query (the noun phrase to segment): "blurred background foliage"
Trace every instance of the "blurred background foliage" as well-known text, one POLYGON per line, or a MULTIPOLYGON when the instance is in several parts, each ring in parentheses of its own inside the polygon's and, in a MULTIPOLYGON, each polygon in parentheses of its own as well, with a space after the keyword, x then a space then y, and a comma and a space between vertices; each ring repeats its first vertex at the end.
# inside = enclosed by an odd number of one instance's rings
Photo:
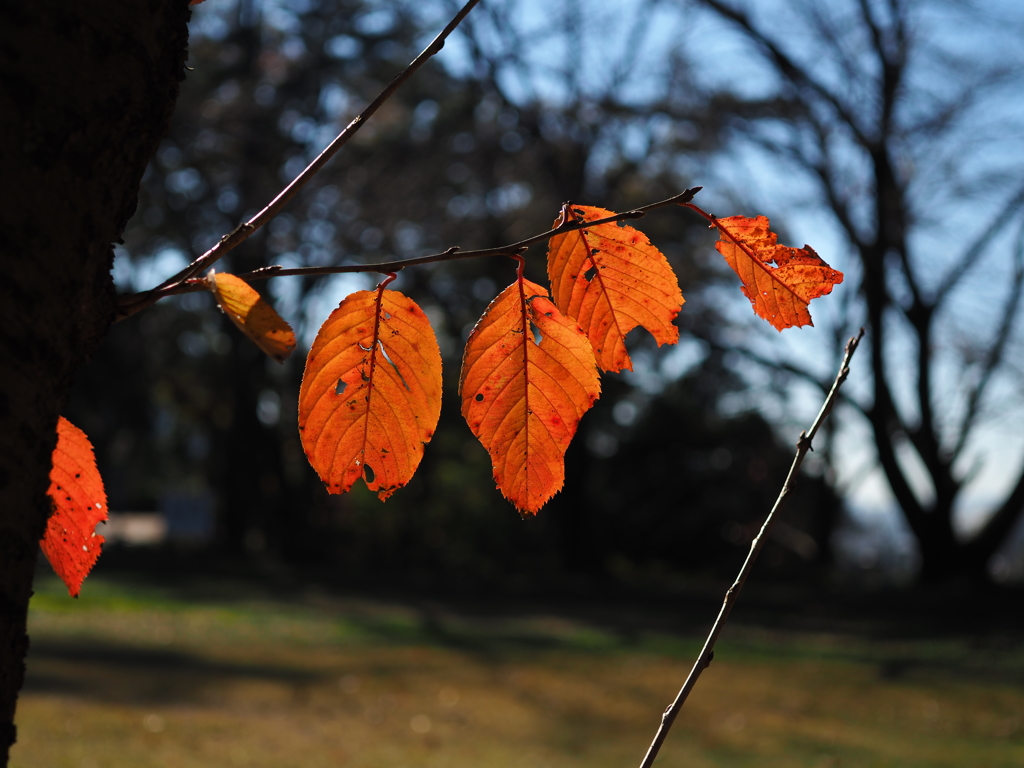
MULTIPOLYGON (((324 568, 344 578, 530 589, 555 579, 595 578, 642 582, 733 573, 776 494, 791 456, 760 411, 750 407, 734 354, 707 340, 748 331, 722 303, 745 305, 702 223, 680 211, 665 211, 637 223, 675 266, 685 296, 679 348, 659 350, 638 332, 629 338, 635 373, 604 376, 602 399, 583 422, 567 457, 567 486, 536 519, 521 520, 494 487, 487 456, 462 421, 456 391, 463 340, 489 301, 515 276, 509 259, 459 261, 406 270, 395 287, 415 298, 431 317, 443 352, 445 392, 441 422, 414 481, 384 505, 360 486, 347 496, 328 496, 302 454, 294 417, 305 352, 320 323, 348 292, 373 286, 372 276, 273 279, 258 285, 301 336, 300 348, 283 366, 269 360, 239 335, 205 293, 176 297, 116 326, 79 380, 67 415, 93 438, 113 511, 212 512, 210 552, 216 556, 324 568)), ((620 210, 674 194, 697 181, 687 176, 697 157, 716 151, 721 126, 693 100, 685 58, 672 53, 655 64, 645 58, 644 37, 660 33, 658 2, 626 19, 622 45, 609 46, 573 25, 580 4, 552 3, 548 17, 525 41, 504 14, 513 4, 491 3, 468 21, 448 58, 429 62, 278 217, 220 263, 218 270, 243 272, 273 263, 293 267, 382 261, 444 250, 497 246, 545 230, 565 199, 620 210)), ((188 72, 172 128, 144 178, 139 207, 118 252, 114 275, 121 291, 147 289, 178 269, 267 202, 423 47, 453 8, 449 4, 345 0, 292 0, 286 3, 218 0, 195 11, 188 72)), ((815 460, 765 555, 765 571, 784 577, 824 574, 840 506, 824 460, 815 460)), ((543 248, 529 253, 528 274, 544 281, 543 248)), ((785 391, 787 374, 769 370, 764 384, 785 391)))

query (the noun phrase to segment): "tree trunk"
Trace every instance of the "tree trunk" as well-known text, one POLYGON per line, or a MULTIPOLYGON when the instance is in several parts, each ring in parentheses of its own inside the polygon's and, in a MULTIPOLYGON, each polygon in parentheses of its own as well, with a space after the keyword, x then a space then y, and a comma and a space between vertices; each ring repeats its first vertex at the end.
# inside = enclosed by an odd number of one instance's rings
POLYGON ((4 287, 0 310, 0 547, 0 766, 5 766, 16 735, 13 719, 27 651, 26 615, 40 540, 51 508, 47 493, 56 423, 75 372, 110 326, 115 295, 110 275, 113 246, 135 208, 140 179, 167 128, 187 55, 188 0, 36 0, 25 2, 0 1, 0 253, 4 287))

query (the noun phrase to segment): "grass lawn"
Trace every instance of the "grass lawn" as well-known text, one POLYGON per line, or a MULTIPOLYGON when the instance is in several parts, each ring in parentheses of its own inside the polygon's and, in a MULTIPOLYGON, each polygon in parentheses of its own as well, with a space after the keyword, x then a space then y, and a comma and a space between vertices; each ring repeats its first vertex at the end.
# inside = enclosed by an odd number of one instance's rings
MULTIPOLYGON (((240 588, 214 590, 201 602, 166 589, 131 587, 123 581, 93 577, 75 602, 54 578, 40 580, 32 606, 28 683, 18 709, 19 741, 11 756, 14 768, 185 768, 246 766, 388 768, 626 768, 639 764, 665 707, 676 694, 699 648, 700 638, 644 630, 622 633, 592 622, 536 612, 471 614, 435 606, 302 593, 287 601, 240 588)), ((1005 768, 1024 766, 1024 650, 1019 642, 980 651, 966 640, 870 642, 847 635, 782 632, 737 625, 729 628, 662 751, 657 766, 820 766, 1005 768)))

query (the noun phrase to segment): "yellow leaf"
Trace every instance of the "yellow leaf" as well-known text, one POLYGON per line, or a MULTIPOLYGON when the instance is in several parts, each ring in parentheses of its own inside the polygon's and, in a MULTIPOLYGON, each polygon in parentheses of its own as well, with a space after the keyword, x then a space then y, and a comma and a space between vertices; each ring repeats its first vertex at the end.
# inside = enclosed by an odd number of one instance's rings
POLYGON ((259 293, 244 281, 234 275, 226 273, 211 273, 206 279, 207 285, 215 297, 220 307, 236 326, 269 356, 281 363, 289 356, 296 345, 296 338, 291 328, 259 293))

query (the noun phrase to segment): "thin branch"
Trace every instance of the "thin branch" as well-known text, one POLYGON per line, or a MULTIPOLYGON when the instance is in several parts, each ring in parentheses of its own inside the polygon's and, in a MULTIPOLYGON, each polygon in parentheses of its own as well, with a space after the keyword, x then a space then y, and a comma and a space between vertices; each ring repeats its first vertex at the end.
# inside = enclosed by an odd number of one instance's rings
MULTIPOLYGON (((489 82, 501 92, 501 88, 497 84, 501 72, 507 67, 516 78, 524 94, 525 103, 531 104, 539 102, 534 84, 531 80, 523 60, 521 52, 527 49, 515 24, 510 22, 506 7, 498 3, 491 3, 483 6, 478 14, 468 20, 466 37, 473 63, 473 71, 480 72, 482 64, 487 77, 478 77, 483 82, 489 82), (502 41, 490 54, 484 52, 480 42, 481 38, 487 36, 476 33, 479 23, 486 18, 490 23, 490 31, 502 41)), ((533 39, 531 44, 536 45, 538 40, 533 39)), ((527 32, 528 37, 534 36, 527 32)))
POLYGON ((638 7, 635 12, 633 25, 625 39, 627 40, 622 57, 617 61, 609 78, 607 93, 616 93, 623 85, 634 70, 639 55, 645 51, 644 40, 651 26, 650 20, 653 18, 655 10, 662 0, 650 0, 641 7, 638 7))
POLYGON ((1016 266, 1013 281, 1005 305, 1000 313, 1002 318, 991 343, 985 353, 981 368, 981 375, 970 393, 964 415, 959 428, 957 440, 950 454, 950 461, 955 460, 962 452, 973 429, 982 400, 996 370, 1002 363, 1017 315, 1024 288, 1024 226, 1018 233, 1016 248, 1016 266))
POLYGON ((786 54, 778 44, 755 26, 750 17, 718 0, 700 0, 703 4, 711 8, 720 15, 731 20, 737 25, 754 41, 762 47, 781 75, 798 89, 804 86, 832 107, 840 118, 850 129, 859 144, 864 147, 871 147, 875 142, 861 127, 856 119, 856 114, 842 102, 836 94, 812 76, 809 69, 802 66, 786 54))
MULTIPOLYGON (((382 273, 397 272, 407 267, 462 259, 507 256, 517 257, 529 247, 558 235, 603 224, 642 218, 648 212, 659 208, 678 205, 686 207, 702 187, 697 186, 666 199, 597 220, 575 222, 563 215, 558 225, 549 230, 511 244, 494 248, 464 251, 454 246, 442 252, 424 256, 381 263, 285 269, 275 265, 238 275, 242 280, 251 281, 283 276, 311 276, 350 273, 382 273)), ((126 307, 124 316, 117 319, 123 319, 168 296, 207 290, 205 280, 198 278, 187 278, 150 292, 155 298, 144 305, 126 307)))
POLYGON ((985 523, 982 529, 966 544, 966 554, 976 562, 986 564, 999 546, 1003 543, 1024 511, 1024 468, 1022 468, 1012 490, 1000 506, 985 523))
POLYGON ((767 136, 758 135, 752 129, 748 138, 758 146, 775 155, 785 157, 817 178, 828 203, 828 210, 832 212, 840 226, 845 232, 852 243, 858 247, 864 247, 864 239, 854 225, 849 202, 841 198, 839 188, 849 189, 849 180, 844 178, 844 184, 838 184, 829 173, 838 166, 831 158, 828 138, 825 133, 825 128, 818 117, 811 111, 807 111, 803 116, 809 129, 814 132, 815 147, 822 153, 822 158, 811 157, 806 149, 795 145, 779 142, 767 136))
POLYGON ((880 69, 884 69, 888 61, 887 48, 880 27, 875 23, 870 5, 868 0, 858 0, 858 5, 864 25, 869 30, 875 52, 879 61, 880 69))
MULTIPOLYGON (((793 376, 820 389, 825 395, 830 391, 829 382, 820 380, 812 373, 791 362, 783 360, 773 360, 763 356, 746 347, 733 347, 720 344, 706 336, 700 337, 714 350, 720 352, 733 352, 765 368, 793 376)), ((863 415, 867 412, 865 407, 855 399, 845 394, 840 394, 840 399, 842 403, 849 405, 863 415)))
POLYGON ((383 89, 305 169, 256 215, 221 238, 218 243, 180 272, 149 291, 119 297, 116 320, 123 319, 154 303, 165 295, 165 289, 183 283, 211 266, 222 257, 242 243, 274 217, 352 137, 373 114, 428 60, 442 50, 446 39, 481 0, 468 0, 447 25, 420 54, 383 89))
POLYGON ((847 342, 840 369, 818 414, 809 430, 801 433, 797 443, 794 459, 781 491, 772 509, 751 545, 750 550, 734 582, 727 592, 722 607, 701 651, 686 681, 673 702, 663 714, 660 726, 650 747, 641 764, 641 768, 651 768, 673 723, 700 675, 710 664, 713 658, 715 644, 731 611, 762 548, 776 516, 792 492, 801 465, 812 444, 813 439, 835 404, 840 389, 849 374, 849 363, 864 333, 862 327, 858 333, 847 342))
POLYGON ((836 14, 835 7, 831 8, 817 0, 803 0, 793 7, 801 15, 807 18, 809 28, 815 36, 820 38, 819 46, 823 49, 833 52, 851 91, 846 96, 860 99, 852 89, 865 84, 870 90, 871 82, 864 83, 866 73, 862 61, 863 46, 850 32, 847 19, 836 14))
POLYGON ((977 266, 985 249, 998 234, 1007 227, 1007 218, 1019 212, 1024 202, 1024 184, 1008 200, 975 240, 955 262, 956 266, 944 278, 935 295, 934 304, 939 305, 958 284, 971 268, 977 266))
MULTIPOLYGON (((873 337, 870 350, 872 375, 873 402, 866 412, 872 431, 878 458, 890 487, 912 530, 919 540, 927 535, 928 516, 912 488, 909 479, 896 456, 894 436, 899 433, 909 434, 910 430, 896 406, 886 375, 884 335, 888 329, 884 316, 884 306, 879 306, 886 297, 871 296, 872 286, 862 289, 867 301, 867 321, 873 337)), ((863 263, 866 269, 872 265, 866 260, 863 263)))

